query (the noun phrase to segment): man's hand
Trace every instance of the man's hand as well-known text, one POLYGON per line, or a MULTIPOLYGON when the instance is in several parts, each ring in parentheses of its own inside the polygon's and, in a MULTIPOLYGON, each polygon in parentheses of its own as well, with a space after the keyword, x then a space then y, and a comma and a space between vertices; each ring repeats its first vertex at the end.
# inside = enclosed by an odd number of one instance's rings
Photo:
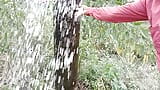
POLYGON ((84 16, 87 10, 87 9, 91 8, 85 5, 82 5, 83 10, 83 14, 84 16))
POLYGON ((76 18, 77 17, 81 16, 86 15, 87 8, 88 10, 89 8, 89 7, 85 5, 83 5, 79 8, 77 8, 77 12, 75 14, 76 18))

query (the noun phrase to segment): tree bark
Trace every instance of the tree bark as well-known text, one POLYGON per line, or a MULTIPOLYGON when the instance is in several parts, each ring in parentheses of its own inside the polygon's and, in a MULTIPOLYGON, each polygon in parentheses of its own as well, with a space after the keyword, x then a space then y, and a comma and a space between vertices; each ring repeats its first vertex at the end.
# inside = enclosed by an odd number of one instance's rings
POLYGON ((56 15, 55 24, 56 22, 55 29, 54 37, 55 41, 55 53, 54 51, 55 57, 55 89, 58 90, 74 90, 76 84, 78 68, 78 59, 79 53, 78 49, 79 45, 79 38, 80 32, 79 34, 80 28, 80 24, 79 20, 75 17, 76 8, 78 8, 81 0, 57 0, 56 3, 55 12, 56 10, 56 15))

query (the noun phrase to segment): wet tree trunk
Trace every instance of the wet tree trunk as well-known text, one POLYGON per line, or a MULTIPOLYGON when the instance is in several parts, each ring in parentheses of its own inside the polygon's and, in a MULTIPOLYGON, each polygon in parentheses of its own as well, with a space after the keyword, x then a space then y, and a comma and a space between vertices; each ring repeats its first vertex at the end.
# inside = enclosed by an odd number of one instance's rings
POLYGON ((78 8, 81 0, 57 0, 56 3, 55 12, 56 10, 56 17, 55 21, 56 25, 54 36, 55 40, 55 89, 58 90, 74 90, 76 83, 78 68, 78 54, 79 38, 80 24, 79 20, 75 17, 76 8, 78 8))

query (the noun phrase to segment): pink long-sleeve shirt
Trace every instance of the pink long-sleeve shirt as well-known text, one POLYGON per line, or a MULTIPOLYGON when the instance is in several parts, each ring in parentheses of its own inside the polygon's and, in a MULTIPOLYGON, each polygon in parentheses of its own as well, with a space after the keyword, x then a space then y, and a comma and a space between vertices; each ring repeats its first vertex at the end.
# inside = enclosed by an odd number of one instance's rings
POLYGON ((150 25, 150 30, 154 46, 156 50, 157 62, 158 68, 160 72, 160 0, 140 0, 138 1, 124 5, 115 7, 110 7, 92 8, 88 8, 85 13, 85 15, 91 16, 95 18, 96 19, 103 21, 110 22, 118 23, 119 22, 129 22, 138 21, 147 20, 149 21, 151 26, 150 25))

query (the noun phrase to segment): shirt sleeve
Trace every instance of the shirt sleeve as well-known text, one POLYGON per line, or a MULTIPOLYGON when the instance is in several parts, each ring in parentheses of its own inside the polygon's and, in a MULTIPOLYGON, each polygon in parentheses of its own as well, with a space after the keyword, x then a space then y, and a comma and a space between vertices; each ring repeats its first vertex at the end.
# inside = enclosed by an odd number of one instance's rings
POLYGON ((91 16, 95 18, 96 19, 103 21, 110 22, 118 23, 119 22, 128 22, 137 21, 148 20, 146 8, 146 0, 140 0, 136 2, 135 2, 120 6, 114 7, 109 7, 93 8, 88 8, 85 13, 85 15, 91 16))

